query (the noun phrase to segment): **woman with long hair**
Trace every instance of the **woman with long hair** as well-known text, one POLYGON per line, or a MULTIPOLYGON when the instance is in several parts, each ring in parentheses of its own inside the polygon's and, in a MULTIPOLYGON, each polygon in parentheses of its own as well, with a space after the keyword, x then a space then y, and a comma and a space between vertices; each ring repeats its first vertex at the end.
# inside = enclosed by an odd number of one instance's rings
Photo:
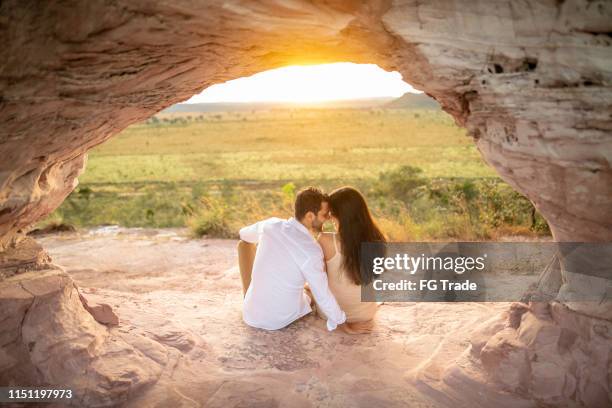
POLYGON ((360 267, 361 244, 365 242, 386 242, 386 238, 376 224, 361 193, 353 187, 341 187, 329 194, 330 218, 337 232, 324 232, 319 235, 318 241, 323 250, 327 270, 329 286, 342 310, 346 313, 348 323, 362 322, 367 324, 361 326, 366 333, 373 324, 373 319, 377 311, 378 306, 377 302, 361 302, 361 285, 370 283, 373 278, 373 273, 369 268, 362 271, 360 267))

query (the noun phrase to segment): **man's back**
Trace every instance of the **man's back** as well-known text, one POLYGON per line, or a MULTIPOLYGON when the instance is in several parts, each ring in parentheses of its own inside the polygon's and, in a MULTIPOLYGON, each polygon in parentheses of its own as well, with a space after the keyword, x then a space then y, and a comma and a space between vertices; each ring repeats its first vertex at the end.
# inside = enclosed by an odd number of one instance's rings
POLYGON ((322 250, 303 224, 293 218, 286 220, 271 218, 241 229, 240 236, 242 240, 258 244, 251 280, 244 300, 243 315, 244 321, 251 326, 271 330, 279 329, 311 312, 310 300, 304 292, 304 285, 307 280, 315 297, 324 311, 329 312, 328 328, 332 330, 346 319, 327 285, 327 277, 324 271, 322 250))

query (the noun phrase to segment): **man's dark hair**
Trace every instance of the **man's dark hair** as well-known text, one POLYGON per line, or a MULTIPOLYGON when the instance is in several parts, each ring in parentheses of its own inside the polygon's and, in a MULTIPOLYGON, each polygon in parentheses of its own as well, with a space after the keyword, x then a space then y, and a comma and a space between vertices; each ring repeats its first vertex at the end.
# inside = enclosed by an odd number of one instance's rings
POLYGON ((319 189, 314 187, 307 187, 296 194, 294 217, 298 220, 301 221, 308 212, 310 211, 317 215, 321 207, 322 202, 329 201, 329 197, 319 189))

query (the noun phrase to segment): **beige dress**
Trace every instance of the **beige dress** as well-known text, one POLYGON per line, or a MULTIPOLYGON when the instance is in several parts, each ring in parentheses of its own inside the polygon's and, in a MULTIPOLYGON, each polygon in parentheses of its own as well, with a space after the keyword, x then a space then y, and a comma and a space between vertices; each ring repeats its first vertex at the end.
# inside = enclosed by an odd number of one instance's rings
POLYGON ((336 233, 332 234, 336 253, 332 258, 326 261, 329 287, 336 299, 340 307, 345 313, 347 317, 347 322, 358 322, 367 321, 373 319, 376 313, 378 306, 376 302, 361 302, 361 286, 356 284, 350 280, 348 273, 343 267, 343 257, 338 248, 336 240, 336 233))

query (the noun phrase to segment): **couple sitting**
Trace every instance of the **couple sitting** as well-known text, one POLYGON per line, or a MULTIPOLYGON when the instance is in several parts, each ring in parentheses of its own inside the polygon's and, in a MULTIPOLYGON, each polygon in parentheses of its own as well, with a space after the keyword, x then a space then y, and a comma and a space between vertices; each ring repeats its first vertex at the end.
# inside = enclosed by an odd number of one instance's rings
POLYGON ((361 284, 371 282, 372 272, 360 273, 361 242, 384 242, 385 238, 374 222, 363 197, 358 191, 350 187, 340 188, 327 195, 315 188, 311 187, 299 192, 296 197, 294 217, 288 220, 270 218, 241 229, 238 247, 240 269, 244 292, 243 319, 250 326, 270 330, 280 329, 311 312, 316 302, 320 316, 327 319, 327 329, 331 331, 337 328, 349 333, 364 333, 371 330, 378 304, 374 302, 361 302, 361 284), (337 232, 322 232, 323 225, 330 218, 337 232))

